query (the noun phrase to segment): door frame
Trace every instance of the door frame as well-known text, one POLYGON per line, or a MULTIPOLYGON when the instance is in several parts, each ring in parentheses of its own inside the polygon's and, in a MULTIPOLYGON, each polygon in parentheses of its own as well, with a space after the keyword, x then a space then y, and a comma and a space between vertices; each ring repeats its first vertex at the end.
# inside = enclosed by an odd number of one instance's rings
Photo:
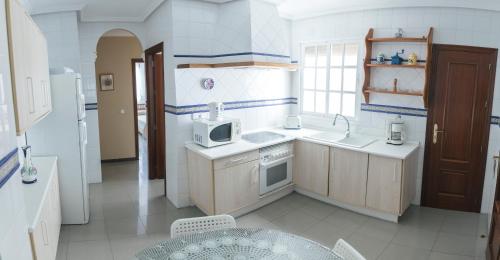
POLYGON ((135 143, 135 151, 136 149, 135 159, 138 160, 139 158, 139 154, 138 133, 139 135, 138 126, 138 121, 137 100, 137 95, 136 74, 136 63, 144 63, 144 59, 140 58, 135 58, 131 59, 132 72, 133 92, 133 97, 134 115, 135 143))
MULTIPOLYGON (((421 205, 426 206, 432 205, 430 195, 427 188, 426 188, 432 180, 430 165, 430 153, 432 140, 434 119, 433 116, 434 109, 433 105, 433 101, 436 88, 437 73, 435 73, 438 64, 437 61, 440 51, 457 51, 492 54, 498 55, 498 49, 481 47, 443 44, 432 44, 431 74, 429 88, 427 119, 425 143, 423 175, 422 180, 421 205)), ((481 208, 487 157, 487 152, 489 139, 490 127, 489 119, 491 118, 493 98, 496 70, 496 59, 492 62, 491 72, 492 70, 488 92, 488 98, 485 111, 488 117, 488 126, 483 128, 483 137, 482 144, 485 150, 481 159, 479 173, 480 171, 479 182, 475 184, 479 191, 476 195, 473 211, 480 212, 481 208)))
POLYGON ((155 87, 155 78, 151 79, 149 75, 155 71, 151 72, 149 62, 154 61, 154 55, 161 52, 164 58, 164 51, 163 42, 162 42, 145 50, 146 90, 148 102, 153 93, 155 97, 160 97, 161 102, 154 101, 155 105, 154 107, 147 105, 148 129, 148 175, 150 179, 165 178, 165 194, 166 192, 166 146, 165 142, 166 138, 165 123, 164 96, 165 85, 164 70, 165 65, 162 59, 162 69, 161 73, 163 81, 160 88, 155 87), (156 120, 161 122, 159 129, 153 132, 154 127, 149 119, 153 110, 155 111, 154 115, 156 115, 156 120), (151 158, 158 154, 157 149, 161 150, 159 155, 163 154, 163 156, 156 157, 161 159, 155 163, 158 165, 152 164, 151 158), (156 133, 153 137, 152 133, 156 133))

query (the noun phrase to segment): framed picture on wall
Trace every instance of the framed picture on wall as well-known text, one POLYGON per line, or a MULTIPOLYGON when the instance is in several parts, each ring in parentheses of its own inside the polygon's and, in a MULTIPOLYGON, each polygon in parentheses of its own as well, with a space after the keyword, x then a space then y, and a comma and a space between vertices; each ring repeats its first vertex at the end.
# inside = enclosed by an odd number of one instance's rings
POLYGON ((101 91, 113 91, 114 89, 114 81, 113 74, 109 73, 103 73, 105 74, 100 74, 100 87, 101 91))

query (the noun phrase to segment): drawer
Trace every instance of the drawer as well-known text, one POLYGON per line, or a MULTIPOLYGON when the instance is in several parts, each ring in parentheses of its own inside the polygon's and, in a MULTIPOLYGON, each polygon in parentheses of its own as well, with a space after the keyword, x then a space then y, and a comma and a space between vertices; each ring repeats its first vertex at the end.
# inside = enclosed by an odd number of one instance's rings
POLYGON ((259 160, 259 150, 255 150, 248 152, 239 154, 227 157, 215 160, 214 163, 214 170, 226 168, 244 163, 255 160, 259 160))

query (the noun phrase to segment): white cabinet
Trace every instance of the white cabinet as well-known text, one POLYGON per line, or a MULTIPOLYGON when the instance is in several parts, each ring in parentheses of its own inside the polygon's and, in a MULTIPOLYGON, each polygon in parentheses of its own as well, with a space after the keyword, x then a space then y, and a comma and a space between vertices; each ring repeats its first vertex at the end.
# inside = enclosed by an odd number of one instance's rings
POLYGON ((293 182, 299 188, 324 196, 328 196, 329 154, 330 149, 328 146, 302 141, 296 141, 294 151, 293 182))
POLYGON ((188 168, 190 192, 190 196, 195 205, 208 215, 232 213, 242 208, 256 204, 259 200, 259 152, 258 150, 214 160, 207 159, 194 152, 188 150, 188 168))
POLYGON ((361 207, 365 207, 368 160, 368 154, 339 148, 331 148, 330 157, 330 181, 329 179, 330 187, 329 196, 338 201, 352 205, 361 207))
POLYGON ((259 161, 255 160, 249 162, 236 165, 231 167, 218 170, 215 170, 214 174, 215 182, 215 210, 216 214, 234 212, 244 207, 252 205, 259 201, 259 161))
POLYGON ((61 214, 60 199, 57 164, 57 159, 54 157, 34 157, 33 162, 37 167, 39 175, 38 180, 35 184, 23 185, 24 198, 26 206, 26 213, 28 221, 28 231, 31 243, 32 253, 34 260, 52 260, 56 259, 61 223, 61 214))
POLYGON ((18 0, 6 0, 7 12, 7 23, 9 39, 9 46, 10 60, 16 119, 17 132, 19 135, 23 133, 37 122, 45 117, 52 109, 51 102, 47 42, 43 34, 18 0))
POLYGON ((368 208, 397 215, 401 215, 409 205, 414 195, 414 189, 416 176, 415 171, 415 166, 416 159, 415 155, 410 156, 407 160, 396 159, 372 155, 369 156, 369 161, 367 187, 366 206, 368 208))

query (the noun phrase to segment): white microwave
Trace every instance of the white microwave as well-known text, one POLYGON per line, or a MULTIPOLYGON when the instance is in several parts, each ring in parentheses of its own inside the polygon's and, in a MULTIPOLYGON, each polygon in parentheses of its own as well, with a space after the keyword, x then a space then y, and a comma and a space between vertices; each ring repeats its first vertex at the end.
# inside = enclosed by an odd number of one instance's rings
POLYGON ((217 121, 211 121, 207 119, 199 119, 193 121, 193 138, 194 142, 205 147, 212 147, 231 143, 241 139, 241 123, 239 119, 228 119, 217 121))

